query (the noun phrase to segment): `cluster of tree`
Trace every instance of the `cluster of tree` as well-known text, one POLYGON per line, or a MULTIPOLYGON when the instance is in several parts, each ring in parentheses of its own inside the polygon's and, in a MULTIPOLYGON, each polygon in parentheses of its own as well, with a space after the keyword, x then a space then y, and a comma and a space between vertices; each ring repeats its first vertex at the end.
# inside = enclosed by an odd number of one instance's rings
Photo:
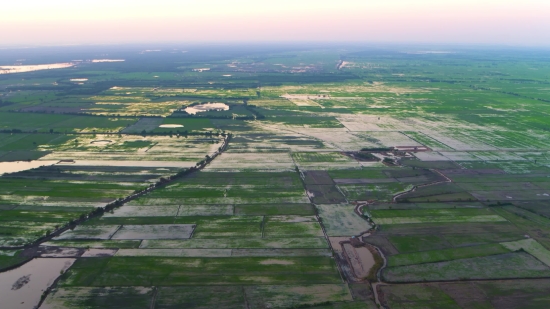
POLYGON ((0 129, 0 133, 23 133, 23 131, 19 129, 2 129, 1 131, 0 129))

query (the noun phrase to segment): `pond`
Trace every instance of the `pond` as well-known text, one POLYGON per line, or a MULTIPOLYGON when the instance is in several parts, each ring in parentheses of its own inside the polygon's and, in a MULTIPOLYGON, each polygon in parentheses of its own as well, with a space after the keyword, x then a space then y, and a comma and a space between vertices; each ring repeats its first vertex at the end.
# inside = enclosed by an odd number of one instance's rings
POLYGON ((187 107, 185 110, 187 113, 193 115, 197 113, 202 112, 214 110, 219 111, 224 110, 229 110, 229 106, 224 103, 203 103, 205 104, 196 105, 187 107))

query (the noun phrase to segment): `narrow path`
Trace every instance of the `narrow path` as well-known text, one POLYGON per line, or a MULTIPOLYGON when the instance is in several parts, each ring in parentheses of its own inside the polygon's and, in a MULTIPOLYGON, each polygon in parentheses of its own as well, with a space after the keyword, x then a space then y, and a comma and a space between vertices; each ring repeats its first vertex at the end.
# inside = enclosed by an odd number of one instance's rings
POLYGON ((419 188, 436 185, 438 184, 445 183, 450 183, 453 181, 452 180, 437 170, 435 169, 429 169, 429 170, 438 174, 444 178, 445 178, 445 180, 432 182, 427 184, 417 185, 413 186, 410 190, 399 193, 393 197, 392 201, 395 203, 397 202, 397 198, 404 195, 415 191, 419 188))

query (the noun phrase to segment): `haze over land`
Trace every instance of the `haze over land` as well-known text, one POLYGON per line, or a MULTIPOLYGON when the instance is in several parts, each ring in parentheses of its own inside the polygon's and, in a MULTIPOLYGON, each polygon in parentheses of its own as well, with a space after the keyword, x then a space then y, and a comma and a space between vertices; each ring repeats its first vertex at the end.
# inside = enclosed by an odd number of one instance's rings
POLYGON ((550 41, 550 2, 542 0, 487 0, 483 1, 465 0, 460 1, 410 0, 353 0, 331 1, 299 0, 263 1, 244 0, 178 1, 170 0, 148 1, 141 0, 135 1, 124 0, 114 1, 101 0, 84 3, 78 1, 56 0, 50 1, 25 0, 2 3, 2 11, 0 41, 1 46, 22 45, 90 44, 151 42, 292 41, 416 42, 520 45, 548 45, 550 41))

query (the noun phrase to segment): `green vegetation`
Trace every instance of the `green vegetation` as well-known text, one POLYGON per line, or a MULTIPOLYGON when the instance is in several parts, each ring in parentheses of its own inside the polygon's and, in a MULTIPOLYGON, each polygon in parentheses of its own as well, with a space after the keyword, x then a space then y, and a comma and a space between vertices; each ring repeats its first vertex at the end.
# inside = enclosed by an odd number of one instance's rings
MULTIPOLYGON (((484 49, 449 47, 450 53, 430 53, 419 47, 330 46, 311 50, 294 46, 249 47, 187 46, 149 52, 102 46, 92 53, 115 55, 127 61, 101 63, 85 62, 69 69, 0 75, 0 171, 15 169, 0 176, 0 248, 0 267, 10 266, 32 257, 47 256, 35 241, 57 252, 85 252, 60 279, 55 289, 47 293, 44 306, 67 308, 375 308, 371 287, 354 276, 360 273, 372 282, 383 259, 375 256, 373 269, 367 252, 347 244, 345 256, 339 243, 363 241, 378 247, 388 262, 381 281, 417 283, 379 286, 381 301, 391 308, 488 308, 505 303, 512 307, 541 308, 547 297, 535 280, 548 287, 550 242, 550 140, 548 79, 550 68, 545 52, 516 49, 484 49), (191 115, 184 109, 209 102, 227 104, 229 110, 210 110, 191 115), (517 287, 505 281, 460 282, 473 279, 517 279, 517 287), (29 160, 40 167, 25 170, 29 160), (366 254, 353 258, 353 250, 366 254), (87 78, 79 84, 71 79, 87 78)), ((34 64, 47 59, 63 62, 92 57, 78 48, 45 56, 40 49, 12 52, 34 64)), ((0 54, 1 63, 13 63, 8 50, 0 54)))
POLYGON ((510 250, 506 249, 507 245, 490 244, 489 245, 475 246, 427 251, 401 254, 394 255, 388 258, 388 265, 389 267, 429 263, 470 258, 481 256, 485 256, 508 253, 510 250))
POLYGON ((190 285, 210 284, 215 285, 267 283, 280 284, 316 282, 321 283, 339 283, 340 279, 335 271, 336 265, 332 259, 324 257, 246 258, 165 258, 137 257, 114 257, 107 258, 79 259, 63 277, 62 286, 125 286, 190 285), (177 273, 173 271, 174 267, 178 269, 177 273))
POLYGON ((495 255, 446 261, 441 262, 389 267, 383 271, 383 278, 390 282, 412 282, 448 280, 481 279, 527 278, 546 277, 550 275, 550 268, 533 257, 525 253, 506 253, 508 254, 495 255))

